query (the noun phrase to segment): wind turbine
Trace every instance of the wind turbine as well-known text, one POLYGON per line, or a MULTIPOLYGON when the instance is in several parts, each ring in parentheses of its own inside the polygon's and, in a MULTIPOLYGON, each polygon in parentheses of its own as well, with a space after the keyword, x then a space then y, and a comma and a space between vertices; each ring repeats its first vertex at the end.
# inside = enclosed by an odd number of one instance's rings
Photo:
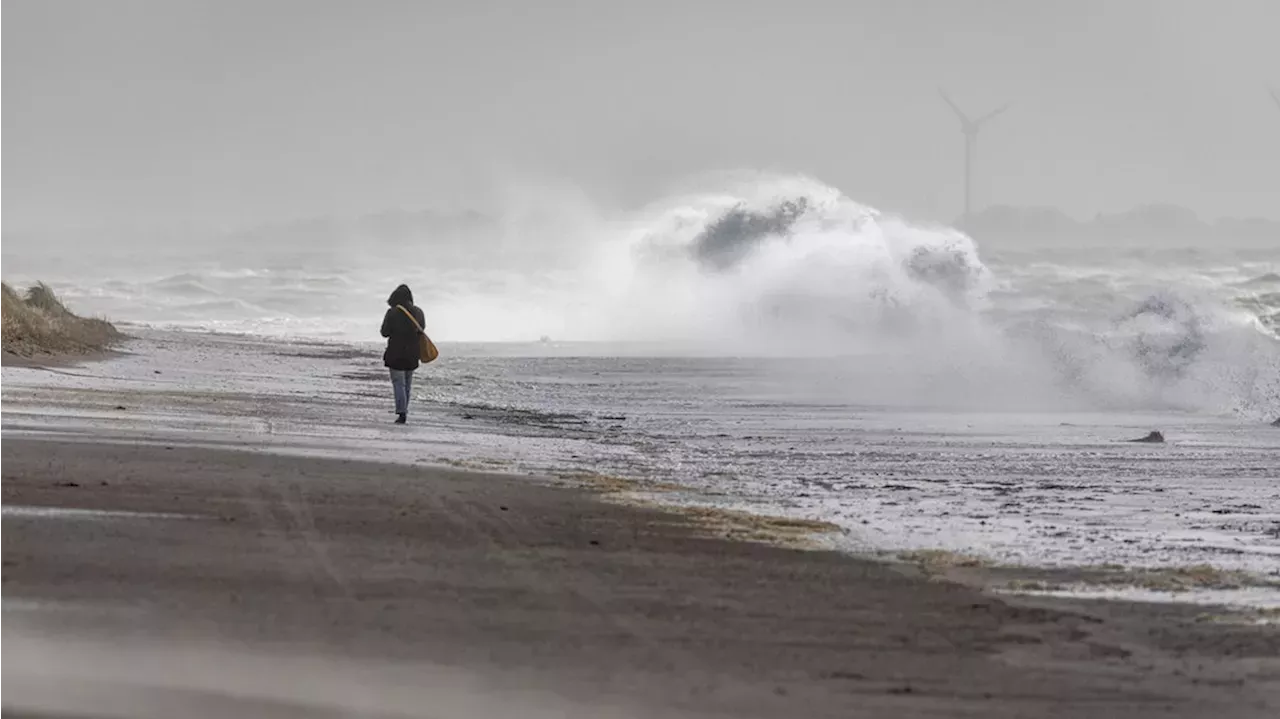
POLYGON ((972 181, 973 159, 976 146, 977 136, 984 124, 1009 109, 1010 104, 1006 104, 975 119, 971 118, 963 112, 955 102, 949 97, 945 91, 939 88, 940 95, 956 114, 961 124, 961 130, 965 137, 964 180, 964 206, 963 223, 967 225, 972 213, 972 181))

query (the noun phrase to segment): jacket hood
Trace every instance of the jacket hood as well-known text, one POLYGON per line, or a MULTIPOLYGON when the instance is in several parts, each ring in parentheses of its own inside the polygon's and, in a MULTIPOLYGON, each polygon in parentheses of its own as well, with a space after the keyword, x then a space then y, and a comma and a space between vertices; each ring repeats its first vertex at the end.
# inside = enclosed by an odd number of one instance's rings
POLYGON ((398 305, 404 305, 408 306, 413 304, 413 295, 408 285, 400 284, 393 292, 387 301, 389 306, 394 307, 398 305))

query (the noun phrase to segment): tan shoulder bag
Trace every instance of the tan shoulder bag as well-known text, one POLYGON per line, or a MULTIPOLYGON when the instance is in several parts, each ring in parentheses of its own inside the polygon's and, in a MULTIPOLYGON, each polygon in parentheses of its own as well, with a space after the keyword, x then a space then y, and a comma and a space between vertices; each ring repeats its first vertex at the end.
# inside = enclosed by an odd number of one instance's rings
POLYGON ((418 331, 419 335, 419 343, 420 361, 423 363, 431 363, 439 357, 439 351, 412 313, 402 305, 397 305, 397 308, 401 310, 410 320, 418 331))

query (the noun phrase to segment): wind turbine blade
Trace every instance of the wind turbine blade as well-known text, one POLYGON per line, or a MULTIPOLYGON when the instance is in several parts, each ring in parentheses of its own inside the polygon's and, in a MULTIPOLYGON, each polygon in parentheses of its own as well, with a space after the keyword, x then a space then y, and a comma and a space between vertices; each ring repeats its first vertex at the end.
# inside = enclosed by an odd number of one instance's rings
POLYGON ((1270 90, 1270 93, 1278 108, 1280 108, 1280 90, 1273 89, 1270 90))
POLYGON ((939 88, 939 93, 942 98, 951 108, 965 126, 968 126, 971 122, 969 118, 947 94, 943 89, 939 88))
POLYGON ((992 119, 1008 110, 1012 105, 1012 103, 1008 103, 986 114, 974 121, 974 125, 980 125, 992 119))

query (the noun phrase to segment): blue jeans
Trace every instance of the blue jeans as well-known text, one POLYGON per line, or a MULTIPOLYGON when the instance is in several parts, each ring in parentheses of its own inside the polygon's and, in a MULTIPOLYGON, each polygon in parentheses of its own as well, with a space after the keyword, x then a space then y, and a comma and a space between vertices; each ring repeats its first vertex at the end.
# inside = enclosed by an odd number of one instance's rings
POLYGON ((397 414, 407 414, 411 393, 413 370, 399 370, 391 369, 390 374, 395 400, 395 410, 397 414))

